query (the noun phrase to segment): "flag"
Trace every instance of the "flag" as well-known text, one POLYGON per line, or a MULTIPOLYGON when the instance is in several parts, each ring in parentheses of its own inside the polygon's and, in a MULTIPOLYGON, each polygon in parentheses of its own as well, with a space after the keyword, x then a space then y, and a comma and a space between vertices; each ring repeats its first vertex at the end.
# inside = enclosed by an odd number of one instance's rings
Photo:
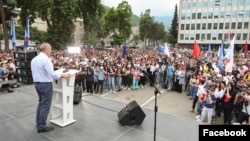
POLYGON ((233 36, 233 38, 230 43, 230 45, 226 54, 225 57, 227 61, 226 62, 226 68, 225 66, 226 72, 231 72, 232 70, 233 65, 234 51, 234 46, 235 36, 233 36))
POLYGON ((164 51, 166 55, 170 56, 169 49, 167 43, 165 43, 165 46, 164 51))
POLYGON ((224 54, 224 43, 222 39, 221 44, 221 45, 218 52, 218 58, 219 56, 218 62, 218 66, 220 70, 223 68, 223 64, 224 54))
POLYGON ((124 43, 122 47, 122 57, 124 58, 125 57, 127 52, 126 49, 126 37, 124 40, 124 43))
POLYGON ((193 51, 192 55, 195 57, 198 57, 200 54, 200 48, 195 39, 194 44, 193 51))
POLYGON ((246 41, 243 47, 244 49, 244 53, 246 59, 248 56, 248 46, 247 41, 246 41))
POLYGON ((24 49, 26 50, 27 49, 30 36, 29 25, 29 18, 27 15, 26 22, 25 32, 24 39, 24 49))
POLYGON ((209 42, 208 48, 208 52, 206 53, 211 54, 211 44, 209 42))
POLYGON ((12 42, 12 48, 14 49, 16 45, 16 40, 15 27, 15 21, 13 17, 11 20, 11 33, 10 34, 12 42))
POLYGON ((220 49, 221 48, 220 45, 217 53, 217 57, 219 57, 220 49))
POLYGON ((165 54, 164 48, 159 44, 161 43, 158 43, 158 49, 159 53, 164 54, 165 54))

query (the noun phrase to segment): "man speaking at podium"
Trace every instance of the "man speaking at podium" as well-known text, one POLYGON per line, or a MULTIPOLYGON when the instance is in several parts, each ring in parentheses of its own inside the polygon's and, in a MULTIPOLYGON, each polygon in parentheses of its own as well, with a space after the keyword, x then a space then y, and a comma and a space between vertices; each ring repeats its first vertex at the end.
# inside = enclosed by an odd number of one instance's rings
POLYGON ((35 88, 38 94, 39 100, 36 117, 37 131, 38 133, 42 132, 46 132, 50 131, 54 129, 54 127, 50 127, 46 126, 47 117, 50 110, 53 92, 52 83, 53 79, 57 80, 61 78, 69 78, 71 74, 65 73, 61 73, 63 74, 57 73, 54 70, 54 69, 53 65, 50 59, 51 51, 51 45, 48 43, 42 43, 40 46, 40 52, 37 56, 32 59, 31 64, 31 69, 32 73, 33 81, 35 84, 35 88))

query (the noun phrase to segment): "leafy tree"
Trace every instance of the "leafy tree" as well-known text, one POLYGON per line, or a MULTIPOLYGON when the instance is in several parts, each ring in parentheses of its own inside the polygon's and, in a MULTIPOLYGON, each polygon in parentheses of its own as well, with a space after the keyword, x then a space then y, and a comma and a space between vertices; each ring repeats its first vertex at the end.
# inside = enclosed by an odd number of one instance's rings
POLYGON ((140 36, 141 40, 145 42, 146 44, 146 39, 149 39, 152 28, 153 23, 154 19, 154 18, 150 16, 150 9, 146 10, 144 14, 142 13, 140 18, 139 27, 140 36))
POLYGON ((106 36, 112 33, 114 34, 113 36, 113 40, 114 40, 113 44, 120 45, 123 43, 124 39, 129 37, 132 31, 131 30, 131 22, 132 12, 131 7, 128 3, 127 1, 123 1, 118 5, 117 9, 113 8, 109 9, 104 17, 104 22, 105 20, 103 27, 104 31, 104 35, 106 36))
POLYGON ((172 22, 170 31, 170 35, 173 37, 169 39, 172 39, 168 41, 170 42, 169 43, 173 45, 175 45, 177 43, 178 33, 178 10, 177 3, 175 7, 174 16, 172 22))
POLYGON ((15 5, 14 1, 10 0, 0 0, 0 24, 2 24, 3 31, 3 35, 5 43, 5 49, 9 49, 9 37, 8 30, 7 26, 6 21, 11 19, 11 16, 16 16, 13 14, 13 10, 15 5), (5 5, 5 9, 4 7, 5 5))
POLYGON ((25 18, 28 14, 30 18, 30 22, 33 23, 35 18, 39 17, 43 20, 46 21, 48 27, 47 32, 48 33, 46 41, 51 43, 51 45, 55 48, 63 48, 67 45, 71 43, 73 41, 74 21, 75 19, 82 16, 87 27, 89 26, 87 26, 89 19, 96 15, 100 4, 100 0, 63 0, 65 1, 57 0, 34 0, 30 1, 26 0, 16 0, 17 2, 17 6, 22 9, 21 10, 20 15, 21 23, 24 27, 25 23, 25 18))

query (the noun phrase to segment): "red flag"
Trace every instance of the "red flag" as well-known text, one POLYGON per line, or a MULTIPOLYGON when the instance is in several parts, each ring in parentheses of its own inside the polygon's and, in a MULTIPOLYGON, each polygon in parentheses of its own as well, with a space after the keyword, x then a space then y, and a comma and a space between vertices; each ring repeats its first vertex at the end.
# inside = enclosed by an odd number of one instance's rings
POLYGON ((200 54, 200 48, 195 39, 194 44, 193 51, 192 55, 195 57, 198 57, 200 54))
POLYGON ((244 49, 244 53, 246 59, 248 56, 248 46, 247 41, 246 41, 243 47, 244 49))

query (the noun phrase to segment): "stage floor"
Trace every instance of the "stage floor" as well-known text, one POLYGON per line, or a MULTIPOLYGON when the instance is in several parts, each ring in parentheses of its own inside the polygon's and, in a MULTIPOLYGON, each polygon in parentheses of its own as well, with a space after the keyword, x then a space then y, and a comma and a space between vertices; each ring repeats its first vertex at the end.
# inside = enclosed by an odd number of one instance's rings
MULTIPOLYGON (((55 130, 44 133, 37 133, 35 122, 36 109, 37 105, 38 97, 33 85, 29 85, 27 86, 23 86, 19 88, 13 93, 0 94, 0 140, 3 141, 154 141, 154 111, 149 109, 143 108, 142 109, 146 115, 144 120, 141 125, 123 126, 119 123, 118 116, 118 112, 127 105, 127 103, 123 103, 108 99, 95 95, 84 95, 82 99, 83 101, 77 105, 74 105, 74 118, 76 122, 63 128, 49 122, 47 123, 55 128, 55 130)), ((168 114, 157 112, 156 137, 156 141, 198 141, 198 124, 196 121, 168 114)))

